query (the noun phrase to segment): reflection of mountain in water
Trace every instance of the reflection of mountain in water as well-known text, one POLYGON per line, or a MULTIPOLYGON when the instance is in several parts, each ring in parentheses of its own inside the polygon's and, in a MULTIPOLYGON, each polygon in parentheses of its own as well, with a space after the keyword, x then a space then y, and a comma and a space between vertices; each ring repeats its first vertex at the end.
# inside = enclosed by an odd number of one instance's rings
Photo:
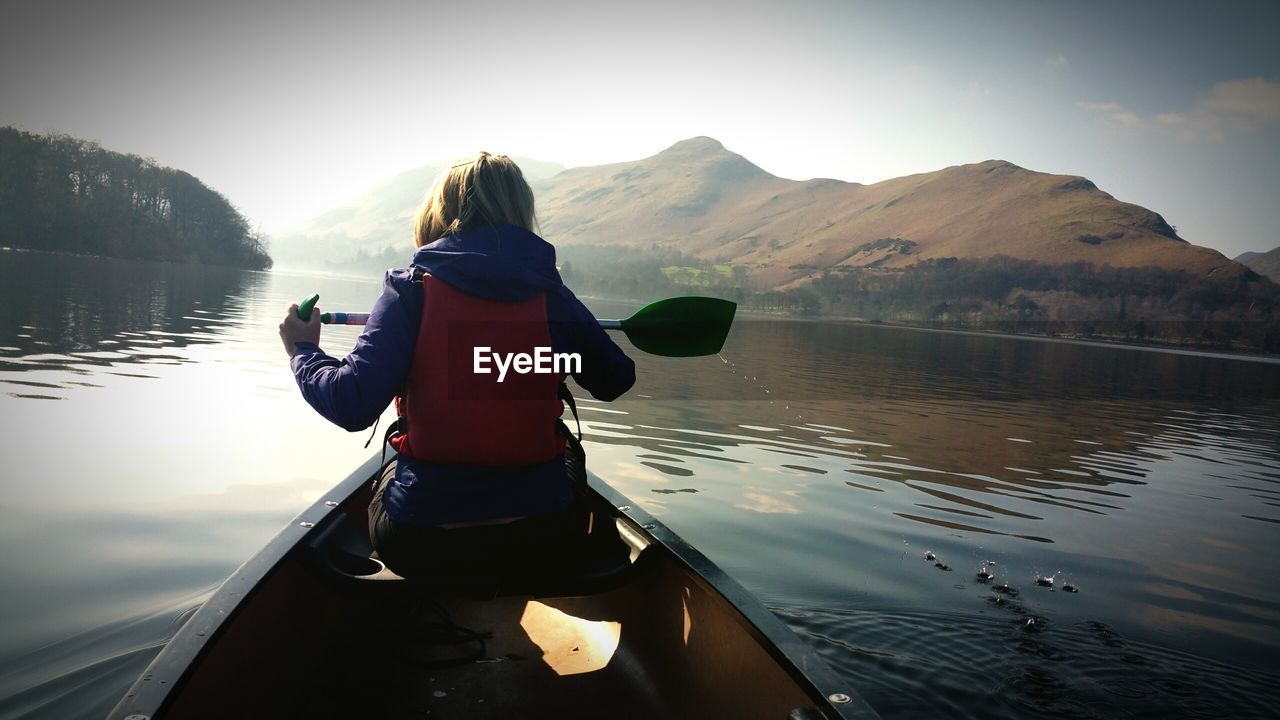
POLYGON ((1 379, 16 396, 56 398, 63 383, 92 384, 65 380, 62 374, 93 375, 96 367, 142 363, 175 364, 189 361, 174 349, 218 341, 241 325, 247 311, 245 292, 263 281, 262 274, 230 268, 156 263, 11 251, 0 253, 0 365, 1 379), (53 379, 39 370, 61 371, 53 379))
MULTIPOLYGON (((857 325, 746 320, 738 323, 721 358, 682 361, 682 372, 673 372, 672 361, 636 355, 647 401, 629 397, 618 405, 624 416, 590 402, 584 405, 596 443, 644 449, 647 466, 678 483, 701 482, 741 465, 773 469, 801 484, 816 476, 839 477, 852 491, 887 492, 901 501, 895 508, 899 517, 951 529, 1049 540, 1039 521, 1056 508, 1104 516, 1132 507, 1134 487, 1151 482, 1152 468, 1168 462, 1211 463, 1213 458, 1257 453, 1234 440, 1263 432, 1247 418, 1249 408, 1280 395, 1280 376, 1272 365, 1202 356, 857 325)), ((797 505, 793 499, 758 489, 754 504, 775 513, 797 505)), ((1219 494, 1240 494, 1233 488, 1216 488, 1219 494)))

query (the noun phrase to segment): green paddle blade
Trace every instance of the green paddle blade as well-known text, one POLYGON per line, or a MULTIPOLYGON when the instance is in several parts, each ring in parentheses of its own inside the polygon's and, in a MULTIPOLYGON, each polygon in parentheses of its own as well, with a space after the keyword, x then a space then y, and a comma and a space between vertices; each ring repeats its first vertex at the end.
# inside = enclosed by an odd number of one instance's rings
POLYGON ((665 299, 647 305, 619 324, 621 329, 636 348, 648 353, 670 357, 690 357, 716 354, 721 350, 731 326, 737 303, 717 298, 689 296, 665 299))

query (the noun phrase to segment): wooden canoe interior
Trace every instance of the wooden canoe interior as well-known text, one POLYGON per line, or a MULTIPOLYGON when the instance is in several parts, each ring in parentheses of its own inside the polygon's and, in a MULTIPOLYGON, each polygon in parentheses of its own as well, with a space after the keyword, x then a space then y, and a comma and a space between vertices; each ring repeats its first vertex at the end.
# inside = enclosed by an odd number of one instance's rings
MULTIPOLYGON (((155 716, 169 718, 490 718, 788 718, 794 710, 815 705, 806 691, 770 653, 757 632, 728 601, 663 547, 654 545, 641 551, 621 586, 585 597, 503 597, 484 601, 429 597, 420 591, 363 595, 332 586, 305 562, 299 550, 287 555, 222 627, 155 716), (454 625, 489 635, 482 648, 475 640, 442 642, 445 614, 454 625), (444 666, 442 661, 477 654, 476 660, 444 666)), ((342 504, 349 518, 364 520, 359 493, 342 504)), ((815 709, 793 717, 823 717, 815 709)))

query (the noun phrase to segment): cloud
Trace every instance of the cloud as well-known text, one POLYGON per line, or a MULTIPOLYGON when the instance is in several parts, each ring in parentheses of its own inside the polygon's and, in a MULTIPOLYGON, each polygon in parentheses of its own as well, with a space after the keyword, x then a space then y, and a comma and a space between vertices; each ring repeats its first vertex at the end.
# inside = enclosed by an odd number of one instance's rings
POLYGON ((1115 102, 1078 102, 1079 107, 1100 117, 1110 124, 1128 129, 1158 133, 1185 141, 1223 142, 1229 137, 1251 132, 1259 128, 1280 123, 1280 83, 1273 83, 1260 78, 1222 82, 1215 85, 1191 107, 1184 111, 1161 113, 1144 117, 1115 102))
POLYGON ((778 497, 770 492, 754 488, 746 488, 743 493, 743 501, 735 503, 735 507, 760 513, 771 514, 797 514, 802 511, 793 503, 783 498, 778 497))
POLYGON ((1056 69, 1065 68, 1069 63, 1068 59, 1060 54, 1055 57, 1048 58, 1045 62, 1049 67, 1056 69))
POLYGON ((1280 83, 1270 83, 1260 78, 1219 83, 1187 113, 1165 113, 1156 116, 1155 121, 1161 127, 1186 139, 1206 138, 1219 143, 1229 134, 1237 134, 1250 131, 1258 127, 1280 123, 1280 83))
POLYGON ((1229 136, 1242 134, 1266 126, 1280 123, 1280 83, 1272 83, 1260 78, 1224 82, 1216 85, 1190 108, 1180 112, 1167 112, 1144 117, 1115 102, 1079 102, 1078 106, 1101 117, 1107 122, 1124 128, 1157 132, 1186 141, 1224 142, 1229 136))
POLYGON ((1118 103, 1110 102, 1078 102, 1078 106, 1102 117, 1108 122, 1128 128, 1137 128, 1143 125, 1142 119, 1136 114, 1128 110, 1118 103))

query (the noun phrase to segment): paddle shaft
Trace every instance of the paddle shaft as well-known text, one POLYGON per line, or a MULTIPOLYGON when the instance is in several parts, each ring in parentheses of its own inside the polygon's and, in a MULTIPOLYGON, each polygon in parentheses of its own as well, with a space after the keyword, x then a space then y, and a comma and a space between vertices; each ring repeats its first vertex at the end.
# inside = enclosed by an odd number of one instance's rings
MULTIPOLYGON (((370 313, 340 312, 326 312, 321 314, 321 320, 322 324, 345 325, 354 325, 358 326, 366 324, 370 317, 370 313)), ((602 319, 597 321, 602 328, 608 330, 623 330, 623 321, 612 319, 602 319)))
POLYGON ((326 312, 321 314, 321 322, 325 324, 344 325, 354 325, 361 326, 366 325, 370 317, 370 313, 326 312))
MULTIPOLYGON (((623 331, 637 349, 653 354, 670 357, 689 357, 709 355, 719 352, 729 331, 736 305, 730 301, 704 297, 680 297, 656 301, 645 306, 625 320, 606 319, 597 321, 602 329, 623 331)), ((320 317, 321 323, 362 326, 368 322, 370 313, 325 312, 320 317)), ((309 320, 319 295, 312 295, 299 304, 296 315, 304 321, 309 320)))
MULTIPOLYGON (((369 313, 326 312, 321 314, 321 320, 322 324, 345 325, 363 325, 367 323, 370 317, 369 313)), ((622 330, 622 320, 603 319, 598 321, 599 325, 606 330, 622 330)))

